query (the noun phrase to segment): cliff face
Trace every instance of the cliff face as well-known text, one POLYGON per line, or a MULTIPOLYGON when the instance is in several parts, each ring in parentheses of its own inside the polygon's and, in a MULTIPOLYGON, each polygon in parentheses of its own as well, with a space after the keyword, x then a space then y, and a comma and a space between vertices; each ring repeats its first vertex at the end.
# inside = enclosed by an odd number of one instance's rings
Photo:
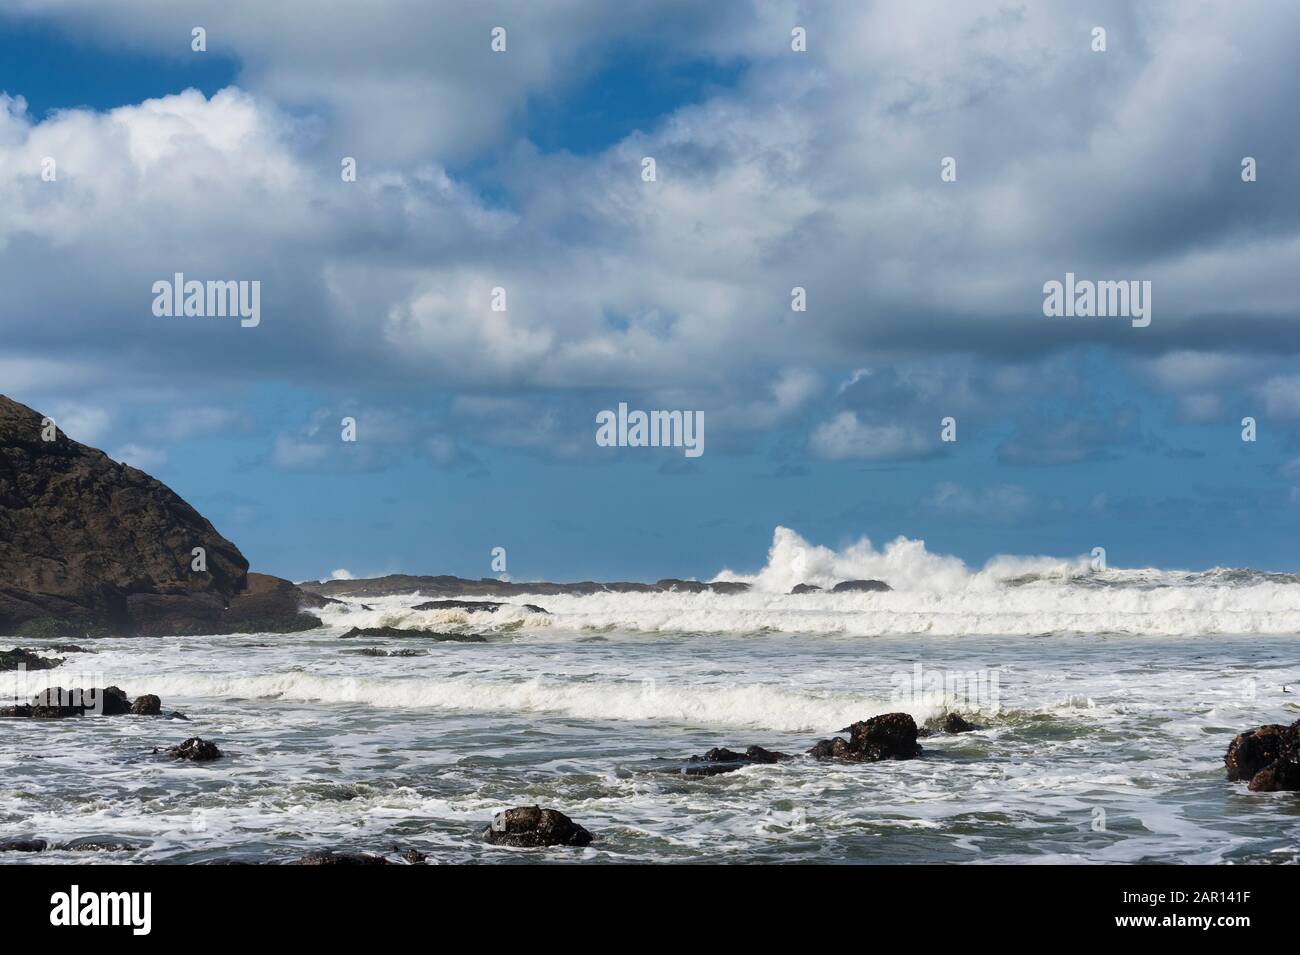
MULTIPOLYGON (((88 630, 122 634, 231 633, 228 611, 248 588, 248 563, 236 546, 218 533, 212 524, 166 486, 137 469, 113 461, 102 452, 71 440, 59 431, 51 442, 43 439, 43 415, 0 394, 0 633, 60 634, 88 630), (205 550, 206 572, 192 570, 195 547, 205 550)), ((302 625, 267 629, 304 629, 302 625)), ((302 618, 309 627, 315 618, 302 618)))

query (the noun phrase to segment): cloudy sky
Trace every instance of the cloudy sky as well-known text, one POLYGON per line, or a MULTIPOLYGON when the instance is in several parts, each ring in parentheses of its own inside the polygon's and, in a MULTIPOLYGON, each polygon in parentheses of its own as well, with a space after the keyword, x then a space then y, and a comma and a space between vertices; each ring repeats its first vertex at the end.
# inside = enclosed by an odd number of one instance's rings
POLYGON ((70 435, 157 475, 199 508, 263 570, 301 579, 334 571, 490 574, 490 549, 505 546, 514 578, 703 576, 760 566, 777 524, 827 546, 906 535, 975 563, 999 553, 1077 555, 1103 545, 1113 566, 1300 568, 1300 336, 1296 291, 1300 269, 1299 5, 1261 0, 1113 2, 643 0, 376 0, 322 10, 316 1, 178 3, 173 0, 0 0, 0 391, 55 417, 70 435), (702 410, 707 452, 596 446, 595 415, 624 401, 633 408, 702 410), (262 322, 154 316, 152 284, 180 271, 188 278, 260 281, 262 322), (1043 284, 1066 276, 1152 282, 1152 319, 1045 317, 1043 284), (357 442, 340 440, 342 417, 357 419, 357 442), (956 419, 957 441, 940 441, 942 418, 956 419), (807 311, 791 310, 793 287, 806 288, 807 311), (1257 441, 1241 440, 1245 416, 1257 420, 1257 441), (492 51, 492 28, 505 28, 506 51, 492 51), (507 290, 507 311, 491 309, 495 287, 507 290), (806 52, 791 49, 793 28, 806 30, 806 52), (342 178, 343 157, 356 159, 356 182, 342 178), (193 28, 206 30, 206 51, 192 50, 193 28))

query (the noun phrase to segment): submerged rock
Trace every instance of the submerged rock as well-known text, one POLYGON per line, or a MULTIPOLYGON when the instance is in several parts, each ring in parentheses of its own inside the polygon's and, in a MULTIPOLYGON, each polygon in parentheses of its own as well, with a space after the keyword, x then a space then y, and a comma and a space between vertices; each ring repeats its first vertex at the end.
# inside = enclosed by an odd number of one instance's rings
POLYGON ((1286 791, 1300 791, 1300 720, 1288 726, 1272 723, 1238 735, 1231 741, 1225 754, 1225 766, 1229 781, 1249 781, 1248 790, 1259 792, 1286 791))
POLYGON ((893 588, 885 582, 877 580, 851 580, 838 583, 832 588, 832 593, 856 592, 880 592, 891 591, 893 588))
POLYGON ((685 775, 704 776, 712 776, 734 771, 750 765, 765 765, 772 764, 793 758, 787 754, 767 750, 760 746, 751 745, 742 754, 723 747, 711 749, 704 754, 690 757, 682 771, 685 775))
POLYGON ((793 595, 818 592, 822 591, 823 588, 815 584, 801 583, 792 588, 790 592, 793 595))
POLYGON ((851 761, 905 760, 920 757, 923 749, 917 744, 918 730, 914 719, 907 713, 889 713, 852 724, 849 728, 850 740, 837 737, 820 741, 809 750, 809 754, 819 759, 837 759, 851 761))
POLYGON ((955 734, 969 732, 979 729, 979 727, 967 721, 957 713, 948 713, 944 719, 942 726, 944 732, 955 734))
MULTIPOLYGON (((223 753, 215 744, 200 738, 195 737, 188 739, 176 746, 170 747, 162 752, 174 759, 201 762, 212 761, 222 757, 223 753)), ((153 753, 160 753, 159 749, 155 748, 153 753)))
POLYGON ((64 662, 64 658, 52 657, 43 657, 33 651, 18 647, 8 651, 0 651, 0 671, 10 671, 24 669, 29 671, 53 669, 59 666, 64 662))
POLYGON ((0 842, 0 852, 11 852, 36 853, 44 851, 48 848, 47 840, 36 838, 38 839, 20 839, 0 842))
POLYGON ((491 844, 523 848, 531 848, 561 845, 570 846, 587 846, 592 840, 592 834, 560 811, 536 806, 518 807, 497 813, 489 827, 483 831, 483 838, 491 844))
POLYGON ((428 651, 420 649, 397 649, 393 650, 371 647, 348 649, 342 651, 343 653, 376 657, 415 657, 428 655, 428 651))
POLYGON ((392 864, 388 859, 382 856, 365 853, 328 850, 317 850, 304 855, 293 864, 298 865, 388 865, 392 864))
POLYGON ((429 601, 416 605, 412 609, 420 611, 450 609, 461 609, 470 612, 485 612, 494 613, 501 607, 521 606, 526 610, 533 613, 550 614, 545 609, 533 604, 516 605, 497 601, 475 601, 451 599, 442 599, 429 601))
POLYGON ((476 634, 463 634, 389 627, 354 627, 347 632, 341 635, 340 639, 348 639, 358 637, 418 638, 444 642, 486 642, 486 637, 476 634))

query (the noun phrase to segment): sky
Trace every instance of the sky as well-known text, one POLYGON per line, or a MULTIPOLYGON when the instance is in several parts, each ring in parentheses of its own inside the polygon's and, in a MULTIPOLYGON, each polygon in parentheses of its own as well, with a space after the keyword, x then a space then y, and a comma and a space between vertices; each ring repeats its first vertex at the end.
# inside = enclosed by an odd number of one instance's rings
POLYGON ((397 572, 494 576, 492 549, 504 547, 513 579, 652 579, 758 570, 779 525, 827 547, 906 536, 977 565, 999 554, 1076 556, 1104 546, 1111 566, 1300 570, 1300 336, 1296 291, 1300 250, 1299 6, 1280 2, 1067 2, 556 0, 548 3, 386 0, 321 9, 315 1, 0 0, 0 391, 53 417, 68 435, 156 475, 207 516, 262 571, 298 579, 397 572), (595 416, 618 407, 702 413, 706 451, 598 445, 595 416), (260 321, 154 314, 154 282, 186 279, 260 282, 260 321), (1150 321, 1044 314, 1045 282, 1150 282, 1150 321))

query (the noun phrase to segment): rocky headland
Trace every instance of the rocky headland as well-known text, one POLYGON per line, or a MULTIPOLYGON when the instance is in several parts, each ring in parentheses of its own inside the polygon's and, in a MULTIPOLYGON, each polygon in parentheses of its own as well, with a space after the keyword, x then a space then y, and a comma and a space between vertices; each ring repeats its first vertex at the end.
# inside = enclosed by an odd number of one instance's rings
POLYGON ((318 618, 299 611, 326 603, 319 595, 303 592, 285 579, 249 572, 248 560, 210 522, 165 485, 141 471, 65 436, 49 418, 0 394, 0 634, 42 638, 221 634, 243 632, 291 632, 321 626, 318 618))

